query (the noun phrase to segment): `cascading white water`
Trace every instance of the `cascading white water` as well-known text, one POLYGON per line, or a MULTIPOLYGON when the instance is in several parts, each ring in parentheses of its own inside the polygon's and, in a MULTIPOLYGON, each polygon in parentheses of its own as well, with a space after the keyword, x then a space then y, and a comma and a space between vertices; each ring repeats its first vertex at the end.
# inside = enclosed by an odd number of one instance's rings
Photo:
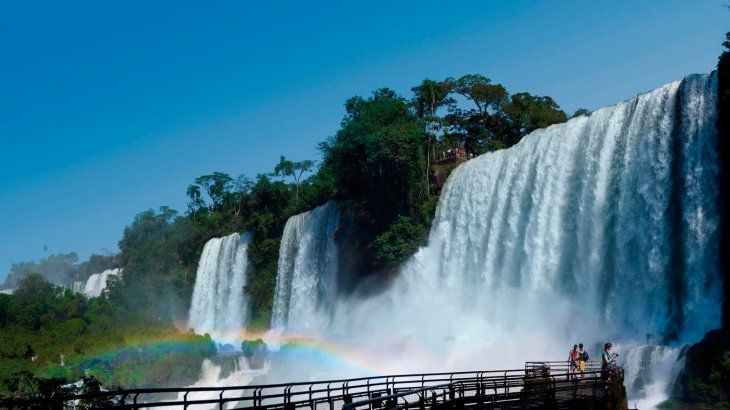
POLYGON ((247 270, 248 264, 247 249, 252 237, 250 233, 241 235, 235 233, 226 237, 210 239, 205 245, 199 261, 193 293, 189 316, 189 326, 200 334, 209 333, 216 341, 223 342, 234 341, 236 335, 243 330, 246 324, 248 308, 248 303, 244 293, 244 288, 247 282, 247 270))
MULTIPOLYGON (((330 274, 325 259, 294 258, 307 243, 323 249, 334 229, 321 229, 305 239, 307 213, 289 221, 282 245, 273 327, 289 329, 294 311, 303 322, 329 321, 327 328, 318 328, 320 338, 341 343, 366 355, 377 372, 520 367, 524 361, 566 358, 570 347, 581 340, 589 347, 610 339, 625 347, 642 345, 647 333, 674 345, 699 340, 707 330, 719 326, 722 295, 718 264, 718 236, 716 132, 716 75, 694 75, 586 116, 531 133, 513 148, 484 154, 455 169, 443 189, 428 244, 402 267, 395 283, 384 293, 363 299, 338 299, 334 308, 312 319, 312 306, 321 302, 311 279, 330 274), (298 271, 307 286, 293 286, 298 271), (294 296, 300 296, 297 310, 291 308, 294 296), (296 262, 308 268, 297 271, 296 262)), ((652 403, 661 398, 672 374, 658 364, 650 380, 652 403)), ((276 365, 286 373, 271 375, 272 380, 307 377, 293 373, 296 363, 276 365)), ((633 367, 647 361, 626 361, 628 375, 642 373, 633 367)), ((647 388, 636 388, 631 394, 647 395, 647 388)), ((656 363, 665 363, 668 355, 658 355, 656 363)), ((591 352, 596 360, 601 352, 591 352)))
MULTIPOLYGON (((88 279, 83 289, 83 293, 87 298, 99 297, 106 288, 109 277, 121 275, 121 269, 116 268, 114 269, 108 269, 100 273, 92 274, 88 279)), ((76 291, 76 284, 74 284, 74 291, 76 291)))
POLYGON ((624 382, 628 396, 635 400, 631 404, 636 404, 636 408, 642 409, 655 407, 667 398, 667 393, 671 388, 671 383, 681 370, 684 360, 679 358, 681 348, 676 347, 649 345, 634 347, 628 351, 625 358, 619 362, 625 369, 625 377, 624 382))
POLYGON ((330 309, 337 291, 337 249, 334 236, 339 224, 339 215, 336 201, 331 201, 310 211, 292 217, 287 221, 281 242, 272 321, 273 329, 303 331, 322 330, 329 322, 330 309))
MULTIPOLYGON (((266 368, 262 369, 250 369, 248 363, 248 359, 243 356, 232 356, 233 366, 229 366, 228 372, 224 371, 224 367, 220 361, 222 357, 211 359, 205 358, 201 366, 201 375, 199 381, 188 387, 235 386, 244 386, 248 384, 258 375, 266 371, 266 368)), ((178 400, 198 401, 219 399, 220 395, 220 391, 201 391, 203 392, 178 393, 178 400)), ((219 409, 219 404, 199 404, 197 405, 187 405, 185 409, 198 410, 219 409)), ((235 390, 226 390, 226 397, 242 397, 251 391, 235 390)), ((223 407, 225 409, 232 408, 236 408, 250 403, 250 401, 240 403, 234 401, 226 403, 223 407)), ((182 406, 173 408, 182 410, 182 406)))
POLYGON ((549 318, 548 306, 566 321, 550 325, 564 328, 567 335, 580 330, 566 319, 573 317, 589 318, 602 328, 602 334, 636 335, 640 338, 649 333, 680 341, 697 340, 708 330, 719 325, 722 286, 717 267, 718 235, 715 106, 716 81, 714 76, 691 76, 619 104, 528 135, 513 148, 483 155, 457 168, 444 189, 428 244, 402 272, 406 278, 455 297, 453 302, 481 312, 482 319, 508 328, 527 319, 549 318), (516 303, 522 316, 514 317, 516 303))
POLYGON ((74 293, 83 293, 85 286, 85 282, 81 281, 74 281, 73 285, 72 290, 74 293))

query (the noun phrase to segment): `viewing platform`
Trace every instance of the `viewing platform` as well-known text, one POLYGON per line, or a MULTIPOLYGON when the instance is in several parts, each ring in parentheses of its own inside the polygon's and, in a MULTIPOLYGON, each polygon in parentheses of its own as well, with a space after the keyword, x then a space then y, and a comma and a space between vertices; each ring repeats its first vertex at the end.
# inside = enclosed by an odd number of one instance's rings
POLYGON ((474 158, 474 155, 466 152, 464 148, 459 147, 457 148, 451 148, 443 152, 436 158, 435 163, 440 165, 452 163, 460 163, 468 161, 470 159, 474 158))
POLYGON ((436 186, 442 187, 451 171, 457 166, 475 157, 474 155, 459 147, 460 148, 451 148, 438 155, 435 159, 435 164, 434 175, 436 186))
POLYGON ((212 409, 292 410, 299 409, 345 410, 445 409, 511 409, 538 408, 561 409, 577 408, 586 409, 627 408, 622 369, 616 368, 609 372, 601 372, 599 362, 588 362, 584 374, 571 374, 567 361, 547 362, 527 362, 523 369, 393 375, 310 382, 222 387, 195 387, 121 390, 29 401, 0 400, 0 408, 16 409, 35 408, 74 408, 81 404, 88 408, 140 409, 145 408, 212 409))

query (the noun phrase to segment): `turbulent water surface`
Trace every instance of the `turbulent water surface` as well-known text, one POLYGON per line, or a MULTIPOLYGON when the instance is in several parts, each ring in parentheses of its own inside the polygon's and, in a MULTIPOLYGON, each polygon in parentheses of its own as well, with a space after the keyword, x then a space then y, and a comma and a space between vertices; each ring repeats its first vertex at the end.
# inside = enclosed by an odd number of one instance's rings
POLYGON ((244 286, 246 285, 248 264, 247 251, 252 235, 235 233, 226 237, 210 239, 206 244, 200 257, 189 315, 189 326, 200 334, 209 333, 217 340, 223 342, 230 341, 243 330, 247 320, 248 304, 244 292, 244 286))

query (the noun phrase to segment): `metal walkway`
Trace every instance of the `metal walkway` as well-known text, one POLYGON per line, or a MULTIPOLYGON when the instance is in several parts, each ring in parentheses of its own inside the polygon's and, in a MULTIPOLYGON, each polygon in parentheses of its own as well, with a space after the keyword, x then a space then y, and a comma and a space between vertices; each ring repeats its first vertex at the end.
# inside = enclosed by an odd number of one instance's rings
MULTIPOLYGON (((526 362, 524 369, 438 373, 408 374, 296 383, 223 387, 195 387, 121 390, 40 400, 0 400, 0 408, 24 409, 35 408, 105 408, 132 409, 151 408, 285 410, 306 409, 319 410, 436 409, 457 408, 496 409, 551 408, 590 408, 602 404, 606 395, 606 384, 597 362, 589 362, 583 376, 570 374, 567 362, 526 362)), ((623 378, 623 371, 618 367, 610 376, 623 378)))

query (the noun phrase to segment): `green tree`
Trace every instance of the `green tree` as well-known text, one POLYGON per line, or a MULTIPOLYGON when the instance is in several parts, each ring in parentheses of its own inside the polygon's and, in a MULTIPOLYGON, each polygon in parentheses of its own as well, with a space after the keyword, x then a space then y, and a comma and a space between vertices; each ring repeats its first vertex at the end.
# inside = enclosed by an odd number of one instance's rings
POLYGON ((287 159, 281 155, 279 163, 275 166, 274 175, 288 177, 293 179, 295 186, 295 198, 298 203, 302 176, 307 172, 309 172, 315 164, 313 160, 307 160, 294 162, 287 159))
MULTIPOLYGON (((211 209, 218 211, 223 210, 228 193, 231 188, 234 181, 229 175, 221 172, 214 172, 213 174, 201 176, 195 179, 194 184, 204 190, 211 201, 211 209)), ((194 196, 200 197, 200 190, 196 193, 194 188, 191 189, 192 186, 188 188, 188 197, 192 192, 194 196)))
POLYGON ((423 239, 427 233, 425 227, 421 224, 414 222, 411 218, 403 216, 399 216, 389 229, 375 239, 371 245, 375 251, 375 257, 389 266, 393 268, 397 268, 401 262, 414 253, 422 243, 423 239))
MULTIPOLYGON (((445 106, 455 104, 454 98, 449 97, 454 87, 454 83, 450 81, 436 81, 425 79, 419 86, 411 88, 414 94, 412 102, 416 110, 416 114, 424 121, 427 133, 426 162, 426 186, 430 187, 431 164, 435 157, 436 133, 440 124, 440 117, 437 116, 438 109, 445 106)), ((429 189, 426 194, 431 194, 429 189)))
POLYGON ((455 103, 454 99, 449 95, 453 92, 454 86, 454 81, 436 81, 425 78, 421 84, 411 89, 414 94, 412 102, 416 110, 416 114, 421 118, 436 120, 438 110, 445 106, 455 103))
POLYGON ((505 88, 499 84, 492 84, 490 79, 478 74, 467 74, 458 79, 446 78, 443 83, 451 84, 454 92, 472 104, 465 107, 455 104, 449 105, 449 112, 442 120, 446 131, 443 137, 445 144, 450 147, 456 142, 472 154, 480 154, 486 151, 504 147, 501 131, 501 110, 507 100, 508 94, 505 88))
POLYGON ((525 92, 511 95, 510 102, 504 105, 503 110, 506 120, 507 127, 505 141, 508 145, 512 145, 517 142, 525 135, 537 129, 547 127, 551 125, 567 121, 567 116, 565 112, 561 110, 557 103, 549 96, 535 96, 525 92))
POLYGON ((425 171, 425 149, 427 137, 417 118, 409 109, 407 102, 390 89, 379 89, 369 98, 353 97, 346 102, 346 115, 341 128, 334 137, 321 145, 326 161, 333 172, 338 195, 368 202, 373 213, 392 221, 397 214, 412 215, 426 198, 425 182, 421 176, 425 171))
POLYGON ((500 84, 491 84, 491 80, 479 74, 467 74, 456 80, 448 78, 445 82, 454 84, 454 91, 473 103, 477 109, 478 114, 485 129, 490 129, 494 124, 494 114, 500 111, 502 107, 507 101, 508 94, 506 89, 500 84))
POLYGON ((58 315, 56 300, 60 293, 60 289, 56 287, 45 279, 42 275, 35 273, 31 273, 21 280, 13 295, 16 301, 11 312, 11 317, 14 317, 17 324, 28 329, 35 330, 39 330, 43 323, 51 323, 58 315))
POLYGON ((244 202, 245 197, 249 194, 254 185, 254 183, 252 179, 242 174, 237 177, 234 182, 234 189, 236 196, 236 201, 238 205, 236 209, 236 216, 240 216, 242 214, 243 208, 242 206, 244 202))
POLYGON ((202 198, 201 187, 196 184, 192 184, 187 187, 186 193, 189 199, 188 206, 188 213, 194 218, 197 213, 205 206, 205 202, 202 198))
MULTIPOLYGON (((379 89, 370 98, 354 97, 345 102, 346 115, 337 134, 321 145, 325 158, 325 164, 332 173, 337 196, 354 201, 358 209, 356 225, 362 234, 360 239, 369 244, 378 236, 385 232, 398 215, 410 217, 417 223, 426 224, 431 220, 423 210, 428 198, 425 179, 427 135, 419 119, 411 110, 407 101, 390 89, 379 89)), ((362 250, 368 262, 384 263, 368 256, 368 252, 378 253, 376 248, 369 247, 362 250)))
POLYGON ((578 108, 571 117, 572 118, 578 117, 581 116, 587 116, 591 114, 591 111, 587 109, 583 108, 578 108))

